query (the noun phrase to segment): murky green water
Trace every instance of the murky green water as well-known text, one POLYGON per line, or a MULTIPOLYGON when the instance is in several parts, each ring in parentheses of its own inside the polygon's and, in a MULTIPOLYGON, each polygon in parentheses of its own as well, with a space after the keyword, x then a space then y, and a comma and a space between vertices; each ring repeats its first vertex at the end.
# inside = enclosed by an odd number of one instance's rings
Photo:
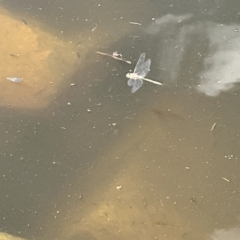
POLYGON ((1 139, 0 196, 0 231, 28 239, 86 239, 90 240, 127 239, 148 240, 152 239, 221 240, 225 239, 234 240, 240 238, 239 219, 239 176, 240 172, 239 131, 239 86, 240 73, 238 69, 240 54, 239 34, 238 1, 190 1, 114 1, 37 1, 1 1, 3 7, 31 26, 31 21, 38 22, 43 31, 50 32, 63 41, 74 44, 73 55, 82 62, 74 72, 66 74, 45 107, 18 108, 5 105, 0 108, 1 139), (163 87, 145 82, 135 94, 131 94, 127 82, 126 73, 133 69, 139 56, 143 52, 152 60, 151 69, 147 77, 162 82, 163 87), (95 50, 111 54, 115 51, 122 53, 125 59, 132 61, 132 66, 106 56, 97 55, 95 50))

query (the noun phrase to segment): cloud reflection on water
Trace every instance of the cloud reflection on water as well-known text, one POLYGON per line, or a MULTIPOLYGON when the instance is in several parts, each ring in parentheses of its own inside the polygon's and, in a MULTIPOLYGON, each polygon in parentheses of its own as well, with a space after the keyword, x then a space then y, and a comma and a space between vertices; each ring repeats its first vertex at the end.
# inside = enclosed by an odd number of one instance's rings
POLYGON ((196 53, 187 55, 190 46, 195 45, 195 48, 202 51, 198 53, 201 58, 201 65, 198 66, 194 78, 197 82, 188 82, 189 85, 195 86, 198 91, 210 96, 217 96, 222 92, 228 91, 233 88, 235 83, 240 82, 240 69, 239 65, 240 59, 240 39, 239 26, 235 25, 228 25, 218 24, 208 21, 194 21, 192 14, 178 15, 167 14, 161 18, 157 19, 147 28, 146 32, 151 35, 159 35, 159 45, 161 57, 159 61, 160 67, 168 76, 168 81, 177 81, 180 74, 185 75, 186 73, 182 68, 184 65, 185 71, 192 72, 193 65, 190 64, 195 61, 196 53), (193 36, 198 36, 199 41, 193 42, 195 41, 193 36), (207 49, 206 46, 206 40, 207 42, 207 49))
POLYGON ((218 96, 221 92, 230 90, 234 87, 234 83, 240 82, 240 68, 239 64, 240 60, 240 33, 235 30, 239 27, 235 25, 226 26, 224 25, 217 25, 209 24, 208 30, 208 34, 210 42, 210 51, 208 56, 204 60, 204 67, 199 76, 201 77, 201 81, 198 87, 198 90, 210 96, 218 96))

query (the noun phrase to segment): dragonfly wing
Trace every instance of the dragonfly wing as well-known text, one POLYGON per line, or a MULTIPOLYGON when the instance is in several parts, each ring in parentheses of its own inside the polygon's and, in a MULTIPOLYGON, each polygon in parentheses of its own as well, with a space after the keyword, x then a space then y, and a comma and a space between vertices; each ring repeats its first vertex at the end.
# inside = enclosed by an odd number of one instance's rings
POLYGON ((148 73, 150 71, 151 59, 149 59, 142 65, 141 69, 141 73, 140 71, 138 74, 141 78, 144 78, 148 73))
POLYGON ((127 83, 128 86, 133 86, 134 85, 134 81, 136 80, 132 79, 129 79, 127 83))
MULTIPOLYGON (((140 56, 138 60, 138 61, 134 70, 136 69, 139 68, 140 65, 142 65, 145 62, 145 53, 143 53, 140 56)), ((134 72, 135 72, 135 71, 134 72)))
POLYGON ((142 53, 140 56, 140 57, 138 61, 134 70, 134 74, 135 73, 141 78, 145 77, 150 70, 150 67, 151 61, 149 58, 146 62, 145 59, 145 53, 142 53))
POLYGON ((134 70, 134 73, 140 72, 139 71, 142 67, 143 63, 144 65, 145 59, 145 53, 142 53, 139 58, 134 70))
POLYGON ((132 86, 131 92, 134 93, 142 86, 143 82, 143 80, 141 79, 135 79, 137 80, 133 79, 129 79, 127 83, 129 85, 127 86, 132 86))

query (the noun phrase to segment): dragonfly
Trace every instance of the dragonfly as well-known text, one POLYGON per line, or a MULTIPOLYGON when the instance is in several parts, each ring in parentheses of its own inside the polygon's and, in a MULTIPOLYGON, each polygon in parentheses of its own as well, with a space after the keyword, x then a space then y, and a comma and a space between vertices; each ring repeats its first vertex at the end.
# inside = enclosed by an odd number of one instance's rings
POLYGON ((134 69, 133 73, 128 73, 127 72, 126 77, 129 78, 128 83, 127 81, 128 86, 132 87, 131 92, 134 93, 143 85, 143 80, 153 83, 153 84, 162 85, 162 83, 144 77, 148 74, 148 73, 150 70, 151 59, 149 59, 145 61, 145 53, 142 53, 139 58, 137 63, 134 69))

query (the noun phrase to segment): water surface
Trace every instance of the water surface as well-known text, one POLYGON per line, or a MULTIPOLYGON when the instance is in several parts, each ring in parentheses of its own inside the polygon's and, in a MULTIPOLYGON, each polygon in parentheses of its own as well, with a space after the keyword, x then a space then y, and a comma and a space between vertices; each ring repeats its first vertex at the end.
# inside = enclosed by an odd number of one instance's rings
MULTIPOLYGON (((7 104, 1 105, 1 164, 0 173, 1 231, 28 239, 140 239, 179 239, 234 240, 239 238, 239 180, 239 104, 240 100, 238 84, 240 77, 238 65, 240 55, 239 38, 238 1, 193 1, 189 3, 185 1, 103 1, 15 1, 1 1, 3 7, 24 24, 38 26, 43 31, 74 47, 69 50, 79 61, 70 73, 64 74, 43 106, 29 108, 27 102, 22 106, 7 104), (139 56, 144 51, 152 61, 148 77, 164 83, 162 87, 145 82, 135 94, 131 94, 125 74, 133 69, 139 56), (130 65, 104 56, 97 55, 94 51, 102 51, 110 54, 117 50, 134 64, 130 65)), ((59 64, 52 61, 53 71, 63 71, 59 64)), ((12 91, 8 99, 14 98, 17 92, 12 91)), ((40 95, 34 95, 38 101, 40 95)))

